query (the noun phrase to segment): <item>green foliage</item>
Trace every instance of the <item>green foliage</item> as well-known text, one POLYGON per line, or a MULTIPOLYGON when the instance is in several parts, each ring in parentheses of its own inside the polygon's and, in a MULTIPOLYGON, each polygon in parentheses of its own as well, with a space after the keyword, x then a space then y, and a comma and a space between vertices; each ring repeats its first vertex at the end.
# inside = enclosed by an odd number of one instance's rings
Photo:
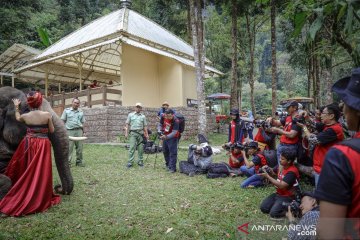
POLYGON ((38 28, 38 33, 41 41, 44 46, 47 47, 51 45, 52 43, 51 39, 49 37, 48 31, 44 28, 38 28))

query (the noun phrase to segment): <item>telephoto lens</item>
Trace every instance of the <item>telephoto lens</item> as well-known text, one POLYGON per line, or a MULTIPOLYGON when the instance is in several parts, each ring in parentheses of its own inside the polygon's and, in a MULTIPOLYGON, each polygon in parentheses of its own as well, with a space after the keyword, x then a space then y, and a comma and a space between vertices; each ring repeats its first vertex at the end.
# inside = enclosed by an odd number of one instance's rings
POLYGON ((197 145, 193 144, 192 144, 188 147, 192 150, 197 150, 197 145))

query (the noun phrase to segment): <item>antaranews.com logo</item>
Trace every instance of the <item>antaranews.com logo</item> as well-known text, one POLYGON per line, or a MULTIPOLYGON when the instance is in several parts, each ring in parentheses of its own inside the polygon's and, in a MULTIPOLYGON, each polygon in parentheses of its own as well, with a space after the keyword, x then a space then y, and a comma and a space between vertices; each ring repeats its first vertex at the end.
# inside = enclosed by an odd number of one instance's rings
POLYGON ((284 224, 272 223, 268 223, 264 224, 247 222, 242 224, 237 227, 238 237, 242 238, 247 236, 254 240, 259 238, 264 239, 280 239, 287 236, 290 230, 294 235, 303 236, 316 236, 316 225, 299 225, 291 224, 289 225, 285 223, 284 224))

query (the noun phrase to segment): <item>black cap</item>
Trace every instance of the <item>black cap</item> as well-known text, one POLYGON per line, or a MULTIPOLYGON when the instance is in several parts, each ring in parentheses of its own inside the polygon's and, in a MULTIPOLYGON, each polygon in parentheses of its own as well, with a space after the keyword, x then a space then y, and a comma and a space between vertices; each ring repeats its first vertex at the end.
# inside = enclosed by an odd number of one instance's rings
POLYGON ((312 192, 306 191, 308 192, 303 192, 302 195, 302 197, 307 196, 311 197, 312 198, 316 199, 315 194, 316 193, 312 192))
POLYGON ((332 90, 339 95, 339 96, 344 102, 346 104, 352 108, 358 111, 360 111, 360 68, 356 68, 352 70, 352 73, 350 77, 346 77, 339 80, 333 85, 332 90))
POLYGON ((288 102, 287 105, 286 103, 284 107, 287 108, 291 106, 299 106, 297 101, 290 101, 292 102, 288 102))
POLYGON ((174 114, 174 111, 171 109, 167 109, 167 111, 166 109, 164 113, 167 114, 174 114))
POLYGON ((250 142, 246 145, 250 148, 254 148, 258 149, 258 142, 254 141, 250 142))
POLYGON ((237 109, 231 109, 230 114, 231 115, 239 115, 239 110, 237 109))

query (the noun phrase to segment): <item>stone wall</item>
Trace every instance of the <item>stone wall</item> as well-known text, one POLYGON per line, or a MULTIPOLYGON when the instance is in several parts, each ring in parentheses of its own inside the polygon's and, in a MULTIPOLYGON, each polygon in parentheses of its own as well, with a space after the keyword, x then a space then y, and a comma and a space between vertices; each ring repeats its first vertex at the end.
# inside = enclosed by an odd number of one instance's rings
MULTIPOLYGON (((99 108, 82 108, 85 116, 86 122, 84 126, 84 130, 88 138, 87 142, 93 143, 116 142, 119 136, 124 134, 124 128, 128 113, 133 111, 135 107, 111 106, 106 106, 99 108)), ((182 108, 173 108, 178 112, 184 115, 186 121, 184 134, 183 132, 182 136, 183 139, 188 139, 197 135, 197 109, 181 107, 182 108)), ((147 118, 148 124, 148 128, 153 131, 156 131, 156 123, 158 122, 157 113, 159 109, 151 108, 144 108, 143 112, 147 118)), ((216 123, 214 115, 207 115, 208 123, 208 132, 212 132, 216 131, 216 123)))

